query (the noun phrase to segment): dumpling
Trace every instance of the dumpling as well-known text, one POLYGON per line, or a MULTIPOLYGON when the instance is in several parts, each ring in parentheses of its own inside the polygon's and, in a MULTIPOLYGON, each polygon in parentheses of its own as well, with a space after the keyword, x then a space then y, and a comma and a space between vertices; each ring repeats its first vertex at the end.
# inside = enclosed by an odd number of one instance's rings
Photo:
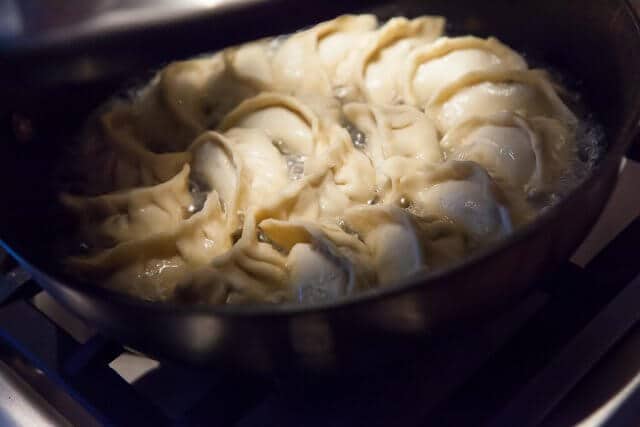
POLYGON ((378 25, 376 15, 364 14, 362 15, 344 15, 330 21, 317 25, 314 29, 317 35, 317 50, 323 65, 332 77, 335 83, 346 83, 343 79, 352 78, 349 74, 354 73, 354 61, 357 57, 357 53, 372 36, 378 25))
POLYGON ((456 160, 468 160, 481 164, 490 174, 503 185, 513 186, 528 193, 544 191, 554 184, 562 170, 567 168, 569 160, 569 145, 571 136, 568 129, 556 120, 540 117, 528 119, 512 113, 498 113, 491 116, 471 119, 454 128, 443 137, 441 144, 448 153, 448 158, 456 160))
POLYGON ((475 244, 504 236, 512 230, 514 225, 523 222, 528 212, 516 195, 507 194, 500 189, 481 166, 472 162, 449 161, 430 170, 420 171, 399 182, 400 192, 407 195, 409 209, 419 217, 426 218, 436 217, 446 219, 461 229, 475 244))
POLYGON ((314 249, 312 243, 297 243, 290 251, 287 259, 290 283, 300 302, 315 302, 328 301, 348 294, 347 290, 351 284, 350 273, 329 257, 314 249))
POLYGON ((298 100, 283 95, 273 94, 263 94, 246 101, 239 106, 226 117, 221 126, 233 149, 245 164, 245 173, 251 183, 251 190, 247 203, 251 205, 261 205, 277 198, 291 180, 298 180, 308 173, 305 159, 316 151, 316 142, 321 139, 320 122, 312 110, 298 100))
POLYGON ((353 79, 353 73, 355 69, 358 49, 362 47, 377 25, 377 19, 372 15, 345 15, 330 21, 324 22, 308 30, 293 34, 281 45, 275 54, 273 61, 273 71, 276 90, 286 93, 299 95, 310 94, 328 96, 332 95, 334 87, 340 87, 344 90, 351 90, 350 85, 353 79))
MULTIPOLYGON (((413 107, 407 106, 373 106, 357 103, 351 103, 344 106, 344 114, 349 123, 353 141, 369 158, 374 168, 375 178, 375 190, 365 202, 372 203, 377 201, 390 199, 394 190, 394 180, 406 175, 407 170, 415 170, 431 164, 439 163, 442 159, 442 154, 435 128, 428 118, 421 112, 413 107), (390 168, 395 171, 390 173, 390 168)), ((362 177, 368 176, 362 173, 362 177)))
MULTIPOLYGON (((283 189, 290 181, 290 168, 295 166, 288 164, 286 159, 272 143, 270 138, 263 132, 258 129, 244 128, 233 128, 225 134, 237 156, 242 160, 245 175, 249 185, 246 202, 239 206, 239 209, 246 210, 248 206, 259 206, 278 197, 283 189)), ((300 166, 304 171, 304 162, 300 166)))
POLYGON ((273 61, 274 88, 279 92, 292 95, 312 93, 331 97, 332 89, 330 78, 315 50, 317 41, 314 33, 305 31, 291 35, 276 52, 273 61))
POLYGON ((154 83, 141 93, 138 100, 133 105, 140 131, 149 136, 154 151, 182 151, 201 133, 207 129, 217 126, 221 119, 240 102, 258 93, 259 88, 253 83, 236 75, 225 51, 211 57, 175 62, 163 69, 157 77, 154 83))
POLYGON ((452 83, 463 75, 473 71, 490 71, 527 70, 527 65, 524 59, 511 49, 494 38, 482 39, 470 36, 453 38, 442 38, 433 43, 418 47, 411 52, 403 78, 404 100, 409 104, 422 107, 427 104, 433 95, 441 88, 452 83))
POLYGON ((227 302, 263 301, 268 302, 276 302, 290 299, 290 290, 287 284, 287 273, 285 263, 286 257, 275 249, 271 243, 264 241, 261 232, 256 226, 256 222, 251 211, 245 220, 240 238, 229 252, 222 255, 212 261, 211 266, 222 274, 232 289, 227 302))
POLYGON ((257 228, 253 215, 249 213, 244 223, 237 241, 229 251, 215 258, 207 265, 196 270, 181 280, 175 291, 176 298, 181 301, 191 303, 228 303, 232 304, 264 302, 273 303, 291 300, 293 296, 287 281, 286 256, 270 243, 263 232, 257 228))
POLYGON ((244 44, 240 46, 226 49, 225 53, 230 68, 235 76, 241 81, 249 82, 251 86, 264 90, 270 91, 274 90, 273 84, 273 75, 270 50, 270 41, 265 39, 244 44))
POLYGON ((229 296, 231 292, 231 286, 224 276, 220 271, 209 266, 206 266, 179 277, 173 290, 173 298, 177 301, 182 303, 195 305, 200 304, 225 304, 229 300, 229 296))
POLYGON ((318 52, 324 67, 330 75, 334 95, 342 100, 355 99, 360 96, 358 92, 356 73, 362 51, 374 36, 378 23, 377 18, 373 15, 345 15, 319 26, 318 52))
POLYGON ((339 217, 344 210, 353 203, 335 182, 334 174, 331 170, 326 169, 320 172, 309 175, 298 181, 292 183, 282 190, 278 198, 256 210, 256 217, 258 221, 269 218, 284 220, 294 219, 310 221, 314 221, 321 218, 328 219, 339 217))
POLYGON ((312 110, 293 97, 271 93, 263 93, 242 103, 226 116, 220 126, 221 131, 226 131, 234 127, 258 129, 262 130, 283 152, 304 155, 310 155, 314 153, 316 140, 320 138, 320 125, 318 119, 312 110))
POLYGON ((418 216, 410 213, 417 234, 422 247, 424 256, 425 268, 430 270, 447 266, 461 259, 474 249, 474 242, 469 239, 466 231, 462 229, 446 217, 442 217, 437 215, 432 215, 418 216))
POLYGON ((320 236, 319 232, 312 233, 313 226, 307 227, 290 223, 282 223, 272 220, 268 220, 261 223, 261 227, 271 240, 283 247, 287 254, 287 261, 288 279, 292 292, 299 302, 318 302, 328 300, 348 294, 350 288, 354 288, 354 276, 347 261, 342 260, 336 248, 320 236))
POLYGON ((163 256, 171 256, 180 255, 185 261, 195 264, 208 262, 215 256, 227 250, 231 245, 231 234, 226 226, 225 216, 216 194, 211 192, 202 210, 182 222, 181 226, 173 231, 162 231, 144 238, 123 242, 114 247, 86 257, 74 257, 74 263, 78 266, 94 266, 96 271, 114 269, 122 266, 141 257, 147 258, 152 255, 163 256))
POLYGON ((283 158, 265 134, 255 129, 234 128, 225 135, 211 131, 203 134, 195 141, 190 150, 193 154, 193 178, 205 192, 215 191, 220 199, 229 221, 229 227, 238 227, 244 215, 252 208, 256 209, 280 199, 285 188, 289 183, 286 165, 283 158))
POLYGON ((427 114, 433 118, 439 130, 444 133, 450 130, 457 125, 476 116, 486 116, 505 111, 515 112, 526 117, 533 117, 540 116, 557 119, 568 125, 573 125, 577 124, 577 119, 571 111, 562 101, 557 94, 545 73, 539 70, 528 71, 487 71, 467 73, 459 79, 443 88, 434 95, 426 107, 427 114))
POLYGON ((192 202, 192 198, 189 193, 189 166, 185 165, 180 173, 167 182, 151 187, 145 187, 92 197, 79 197, 66 194, 61 195, 61 202, 83 220, 83 239, 92 247, 107 247, 117 243, 132 240, 141 239, 149 235, 161 232, 174 232, 188 215, 188 209, 192 202))
POLYGON ((193 154, 192 171, 192 178, 201 190, 208 193, 213 192, 220 201, 221 207, 227 214, 228 219, 232 226, 238 226, 238 211, 246 204, 249 197, 250 183, 244 171, 244 166, 241 158, 232 148, 229 140, 220 134, 211 131, 203 134, 193 143, 189 150, 193 154))
POLYGON ((84 146, 78 162, 80 168, 85 169, 83 176, 87 177, 87 181, 82 187, 82 193, 93 194, 109 192, 143 186, 151 186, 167 181, 176 175, 191 158, 190 154, 182 152, 157 154, 147 149, 136 131, 135 117, 130 109, 122 107, 117 107, 102 116, 99 124, 102 131, 102 137, 94 139, 84 146), (98 175, 95 171, 102 171, 98 175))
POLYGON ((344 114, 347 119, 364 137, 363 149, 370 157, 377 168, 388 158, 398 156, 412 158, 430 163, 436 163, 442 161, 442 153, 439 145, 437 132, 431 121, 420 111, 413 107, 407 106, 371 106, 367 104, 351 103, 343 107, 344 114))
POLYGON ((401 209, 389 206, 359 206, 347 210, 343 217, 345 224, 359 235, 371 252, 377 275, 377 283, 384 286, 402 279, 422 270, 424 266, 424 258, 421 245, 409 215, 401 209))
POLYGON ((196 131, 201 131, 209 127, 215 127, 227 112, 231 111, 235 105, 257 93, 258 88, 237 76, 229 62, 228 52, 224 52, 207 59, 208 58, 173 63, 164 70, 160 82, 165 99, 169 107, 182 122, 191 125, 196 131))
POLYGON ((378 203, 395 205, 405 208, 409 207, 412 193, 421 189, 430 184, 429 179, 433 170, 438 166, 411 158, 395 156, 386 160, 383 164, 378 175, 379 189, 378 197, 375 201, 378 203), (407 176, 407 171, 411 171, 411 175, 407 176))
POLYGON ((291 289, 299 302, 319 302, 334 299, 351 293, 367 284, 365 280, 369 268, 368 249, 356 236, 347 234, 336 226, 324 226, 301 222, 288 222, 270 219, 260 222, 260 227, 267 236, 287 254, 287 267, 291 289))
POLYGON ((376 172, 370 158, 360 149, 356 148, 348 132, 336 124, 330 137, 330 145, 324 155, 317 156, 309 162, 309 173, 321 172, 329 170, 333 173, 334 183, 353 203, 364 203, 373 198, 377 191, 376 172))
POLYGON ((129 105, 130 113, 135 119, 131 122, 135 124, 134 130, 138 140, 142 142, 144 147, 154 152, 160 153, 176 151, 181 151, 196 137, 200 130, 200 126, 196 128, 188 123, 183 123, 169 107, 161 87, 161 76, 157 74, 153 81, 146 87, 136 94, 135 98, 129 105))
POLYGON ((176 286, 195 268, 201 267, 211 262, 215 257, 228 251, 232 244, 231 234, 227 227, 225 216, 216 193, 210 193, 203 209, 184 221, 177 230, 170 232, 160 232, 140 239, 123 242, 114 247, 84 256, 71 257, 67 259, 67 264, 75 274, 86 280, 101 280, 104 285, 145 299, 156 300, 171 298, 176 286))
POLYGON ((393 18, 380 28, 364 50, 357 72, 360 80, 359 84, 368 101, 380 104, 399 104, 403 94, 399 76, 405 66, 407 58, 413 48, 432 42, 442 35, 445 24, 444 18, 424 16, 411 20, 404 18, 393 18))

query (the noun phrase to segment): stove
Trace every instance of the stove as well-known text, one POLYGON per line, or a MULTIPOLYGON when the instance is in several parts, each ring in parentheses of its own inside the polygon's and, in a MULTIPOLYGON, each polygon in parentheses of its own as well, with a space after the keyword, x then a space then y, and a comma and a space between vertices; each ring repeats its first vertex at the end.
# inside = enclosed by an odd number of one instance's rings
POLYGON ((634 248, 640 243, 640 193, 635 189, 640 177, 640 164, 626 159, 621 166, 620 181, 600 221, 571 260, 562 269, 538 283, 525 299, 500 317, 465 335, 454 335, 419 349, 404 362, 365 376, 308 381, 304 378, 259 378, 236 372, 197 369, 157 361, 133 352, 97 333, 52 300, 6 254, 0 257, 0 426, 178 425, 183 426, 288 426, 487 425, 491 426, 636 425, 640 419, 640 311, 635 307, 640 298, 640 269, 634 248))

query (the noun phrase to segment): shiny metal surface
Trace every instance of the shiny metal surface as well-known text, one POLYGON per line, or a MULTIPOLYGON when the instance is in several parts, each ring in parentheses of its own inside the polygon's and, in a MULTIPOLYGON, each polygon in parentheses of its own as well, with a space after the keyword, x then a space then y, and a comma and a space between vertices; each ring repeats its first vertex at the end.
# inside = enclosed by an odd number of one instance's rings
MULTIPOLYGON (((376 11, 381 15, 435 13, 451 17, 452 30, 497 35, 513 46, 563 70, 579 82, 585 98, 603 124, 610 146, 608 152, 587 182, 534 223, 522 228, 509 238, 449 269, 421 276, 389 288, 365 293, 346 300, 310 308, 295 306, 197 307, 142 303, 96 287, 67 282, 61 276, 44 273, 56 271, 50 248, 44 243, 61 231, 41 218, 54 218, 54 189, 42 183, 73 132, 96 103, 113 93, 114 87, 90 79, 70 85, 59 84, 16 98, 27 115, 32 115, 38 139, 0 146, 4 158, 10 159, 0 171, 0 193, 14 209, 0 213, 0 235, 6 245, 24 257, 20 259, 44 288, 65 306, 111 336, 146 353, 195 364, 223 364, 265 372, 300 370, 334 374, 344 369, 367 369, 411 352, 417 340, 448 333, 451 329, 476 327, 479 321, 494 316, 525 293, 536 279, 567 260, 599 216, 616 181, 620 159, 636 134, 640 108, 640 88, 636 82, 640 67, 640 31, 627 3, 616 0, 515 2, 508 0, 489 2, 407 0, 376 11), (62 108, 51 100, 64 99, 66 108, 62 108), (38 170, 37 176, 25 175, 24 171, 38 170)), ((260 18, 246 34, 274 30, 270 23, 282 20, 283 8, 262 8, 260 18)), ((150 33, 168 44, 158 43, 157 49, 181 48, 181 44, 169 43, 172 26, 150 33)), ((212 28, 191 27, 188 35, 199 47, 212 28)), ((289 25, 303 26, 297 15, 287 14, 289 25)), ((306 13, 322 15, 315 5, 305 5, 306 13)), ((230 43, 235 39, 225 33, 216 35, 230 43)), ((130 69, 129 78, 140 70, 130 69)), ((102 53, 97 45, 94 54, 102 53)))
POLYGON ((51 406, 9 366, 0 359, 0 425, 7 427, 22 427, 26 426, 35 427, 56 427, 71 426, 73 425, 51 406))
POLYGON ((96 0, 92 1, 72 0, 61 1, 55 0, 1 0, 0 5, 0 42, 9 43, 19 46, 36 46, 40 44, 52 44, 95 35, 103 35, 113 32, 125 30, 132 27, 146 27, 169 19, 178 20, 205 13, 223 13, 225 8, 252 5, 260 0, 96 0))

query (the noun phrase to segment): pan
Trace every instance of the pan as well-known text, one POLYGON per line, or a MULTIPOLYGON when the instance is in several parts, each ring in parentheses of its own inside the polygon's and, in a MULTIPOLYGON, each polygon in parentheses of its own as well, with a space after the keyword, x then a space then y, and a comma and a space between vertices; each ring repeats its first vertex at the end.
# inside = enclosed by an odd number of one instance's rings
POLYGON ((34 38, 0 42, 7 61, 0 71, 3 131, 0 147, 0 243, 59 302, 105 334, 134 349, 158 358, 205 366, 227 366, 261 372, 296 371, 331 373, 372 368, 416 352, 417 347, 458 330, 471 334, 478 323, 496 315, 525 294, 534 282, 567 260, 599 216, 615 184, 620 162, 638 131, 640 112, 640 30, 631 2, 611 0, 471 1, 408 0, 392 2, 342 2, 338 5, 301 4, 289 1, 257 2, 230 2, 234 5, 146 23, 132 23, 101 33, 63 34, 54 39, 34 38), (451 23, 449 32, 486 36, 493 35, 543 64, 550 64, 562 71, 570 86, 578 89, 604 129, 608 148, 583 184, 533 222, 449 268, 423 274, 382 289, 371 290, 342 300, 314 305, 187 306, 178 304, 142 302, 100 287, 79 285, 59 274, 59 259, 49 244, 59 232, 51 177, 57 163, 91 110, 119 89, 148 77, 148 72, 168 61, 261 36, 289 31, 344 12, 374 11, 382 20, 395 15, 416 16, 422 14, 445 15, 451 23))

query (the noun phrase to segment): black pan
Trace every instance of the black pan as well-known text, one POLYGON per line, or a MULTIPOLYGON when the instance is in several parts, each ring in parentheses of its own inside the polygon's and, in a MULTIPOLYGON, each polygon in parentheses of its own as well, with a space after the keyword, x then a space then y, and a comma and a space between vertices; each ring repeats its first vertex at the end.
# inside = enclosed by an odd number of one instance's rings
POLYGON ((36 40, 0 44, 8 58, 0 69, 4 120, 19 131, 7 129, 0 146, 0 233, 2 243, 55 299, 106 334, 131 347, 152 355, 194 364, 225 364, 261 371, 296 369, 319 372, 335 372, 339 369, 372 366, 395 356, 412 352, 417 342, 461 328, 471 331, 478 321, 492 316, 523 295, 532 283, 568 259, 600 214, 614 186, 620 162, 637 131, 640 108, 640 31, 630 3, 612 0, 519 1, 509 0, 479 2, 443 0, 397 1, 374 10, 384 18, 392 15, 443 14, 451 20, 451 32, 470 32, 480 36, 495 35, 533 59, 564 71, 570 85, 578 87, 605 130, 608 150, 585 183, 533 223, 457 265, 341 301, 310 307, 291 305, 196 307, 141 302, 98 287, 77 285, 55 274, 59 260, 49 245, 56 233, 55 193, 50 177, 58 158, 92 108, 145 69, 161 65, 162 61, 216 48, 245 39, 290 30, 356 6, 356 2, 327 5, 281 1, 203 13, 173 22, 169 20, 142 28, 125 28, 109 37, 87 35, 77 40, 63 39, 40 46, 36 40), (30 119, 32 130, 22 122, 22 117, 30 119))

